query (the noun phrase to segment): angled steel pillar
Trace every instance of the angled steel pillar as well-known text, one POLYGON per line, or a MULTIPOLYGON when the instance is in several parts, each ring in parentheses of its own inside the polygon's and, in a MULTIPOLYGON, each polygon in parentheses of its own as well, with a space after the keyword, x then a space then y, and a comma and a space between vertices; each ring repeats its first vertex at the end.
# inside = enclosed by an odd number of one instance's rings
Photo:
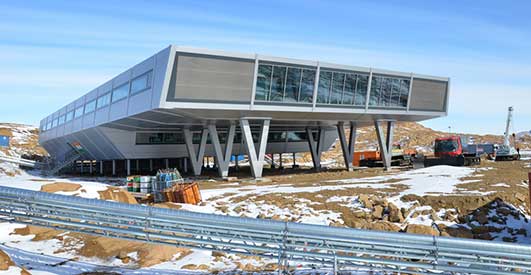
POLYGON ((114 160, 112 160, 112 175, 115 176, 116 174, 116 161, 114 160))
POLYGON ((185 140, 186 146, 192 167, 193 172, 195 176, 199 176, 201 173, 203 162, 205 150, 208 134, 208 130, 204 128, 202 130, 200 143, 197 152, 196 151, 193 142, 193 135, 189 128, 183 129, 185 140))
POLYGON ((353 159, 354 151, 356 136, 356 122, 350 121, 350 132, 348 140, 346 138, 345 130, 343 121, 339 121, 337 125, 338 132, 344 160, 346 169, 349 171, 353 171, 353 159))
POLYGON ((262 176, 264 162, 264 158, 266 149, 270 123, 270 119, 259 119, 262 120, 259 138, 258 143, 258 151, 256 150, 254 141, 253 141, 249 119, 243 118, 240 121, 240 125, 243 137, 244 142, 246 147, 253 177, 257 178, 261 178, 262 176))
POLYGON ((127 159, 126 162, 126 168, 127 176, 131 175, 131 163, 130 159, 127 159))
POLYGON ((387 171, 391 169, 392 148, 393 134, 393 130, 395 121, 383 121, 375 120, 374 123, 378 140, 380 151, 382 158, 384 169, 387 171), (387 135, 385 138, 383 131, 381 127, 381 122, 387 122, 387 135))
POLYGON ((325 135, 325 130, 321 127, 318 128, 318 133, 317 142, 314 138, 312 133, 312 129, 309 127, 307 127, 306 130, 309 146, 310 152, 312 157, 312 161, 314 166, 314 169, 318 171, 321 169, 321 157, 325 135))
POLYGON ((222 150, 222 146, 219 140, 219 136, 218 134, 216 125, 212 124, 208 125, 208 129, 211 139, 212 145, 214 146, 215 152, 216 157, 214 158, 220 177, 228 177, 228 175, 230 160, 232 154, 232 150, 235 133, 236 126, 232 122, 228 129, 227 138, 224 151, 222 150))

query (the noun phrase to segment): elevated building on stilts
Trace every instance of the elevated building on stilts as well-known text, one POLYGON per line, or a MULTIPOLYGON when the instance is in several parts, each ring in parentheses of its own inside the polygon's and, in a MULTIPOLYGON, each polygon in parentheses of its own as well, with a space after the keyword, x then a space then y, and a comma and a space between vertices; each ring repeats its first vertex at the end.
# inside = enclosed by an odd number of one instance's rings
POLYGON ((221 177, 229 177, 229 164, 245 154, 253 177, 261 177, 265 160, 272 154, 311 152, 314 168, 320 169, 322 152, 328 150, 339 137, 347 169, 352 169, 352 159, 355 148, 356 128, 374 124, 385 166, 390 167, 394 123, 398 121, 421 121, 447 115, 448 110, 449 78, 371 68, 332 64, 324 62, 180 47, 171 45, 46 117, 40 123, 40 143, 50 153, 59 169, 76 169, 81 172, 112 174, 148 173, 163 167, 178 167, 181 171, 201 175, 205 158, 212 159, 221 177))

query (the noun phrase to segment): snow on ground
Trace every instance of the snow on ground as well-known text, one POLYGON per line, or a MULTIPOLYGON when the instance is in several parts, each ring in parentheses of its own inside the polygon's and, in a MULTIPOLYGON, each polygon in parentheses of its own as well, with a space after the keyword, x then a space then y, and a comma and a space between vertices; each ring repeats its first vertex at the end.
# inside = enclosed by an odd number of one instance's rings
POLYGON ((68 178, 46 177, 39 175, 38 171, 27 172, 21 169, 21 174, 13 177, 0 174, 0 186, 3 186, 19 188, 36 191, 40 191, 42 185, 60 182, 61 183, 69 183, 80 184, 81 188, 77 191, 71 192, 57 192, 57 194, 70 195, 74 195, 86 198, 99 198, 98 191, 106 190, 109 185, 104 183, 73 178, 68 178))

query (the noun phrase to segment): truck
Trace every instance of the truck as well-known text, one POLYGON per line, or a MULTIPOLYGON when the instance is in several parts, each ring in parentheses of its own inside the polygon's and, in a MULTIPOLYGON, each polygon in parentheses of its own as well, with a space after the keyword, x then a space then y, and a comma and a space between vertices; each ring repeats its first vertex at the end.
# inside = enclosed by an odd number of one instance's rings
POLYGON ((434 157, 425 157, 424 162, 424 166, 427 167, 438 165, 465 166, 480 164, 481 160, 481 156, 483 153, 483 148, 475 144, 467 144, 465 136, 452 136, 437 138, 434 144, 434 157))
MULTIPOLYGON (((383 167, 383 163, 381 155, 379 150, 370 150, 366 151, 358 151, 354 153, 353 162, 353 166, 368 167, 383 167)), ((416 156, 416 151, 414 150, 403 149, 401 144, 397 143, 394 143, 392 149, 391 166, 408 166, 412 165, 412 157, 416 156)))

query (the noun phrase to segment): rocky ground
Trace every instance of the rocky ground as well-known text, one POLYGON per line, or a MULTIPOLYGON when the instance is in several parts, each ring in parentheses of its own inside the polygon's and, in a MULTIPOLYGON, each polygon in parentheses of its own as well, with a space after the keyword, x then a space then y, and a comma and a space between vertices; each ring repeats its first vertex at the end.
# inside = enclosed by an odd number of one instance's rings
MULTIPOLYGON (((473 167, 455 167, 441 166, 412 170, 399 168, 386 173, 381 168, 361 169, 351 172, 334 168, 317 173, 305 166, 295 170, 265 170, 265 179, 258 181, 243 177, 250 172, 232 173, 241 177, 227 182, 208 177, 198 182, 202 191, 203 201, 200 205, 161 203, 153 206, 192 211, 365 229, 469 238, 531 244, 527 172, 531 169, 531 159, 512 162, 496 162, 483 160, 481 165, 473 167)), ((260 271, 275 270, 276 264, 271 260, 220 253, 199 251, 91 236, 70 232, 63 232, 31 226, 0 224, 0 244, 45 255, 53 255, 76 261, 128 268, 147 268, 210 271, 233 270, 260 271)), ((113 187, 119 179, 99 178, 45 178, 34 173, 27 173, 15 167, 0 166, 0 184, 47 192, 130 203, 138 203, 132 196, 121 188, 113 187)), ((35 128, 11 126, 0 129, 14 137, 12 149, 0 151, 4 154, 19 156, 23 154, 45 155, 37 143, 35 128)), ((400 123, 397 128, 396 139, 418 150, 428 148, 434 137, 447 135, 413 123, 400 123)), ((0 252, 0 272, 42 274, 35 270, 25 270, 15 265, 5 253, 0 252)), ((358 149, 374 148, 376 144, 372 129, 358 130, 358 149)), ((337 146, 323 156, 326 161, 341 165, 341 155, 337 146)), ((497 141, 500 136, 477 136, 476 141, 497 141)), ((308 162, 302 154, 297 162, 308 162)))

